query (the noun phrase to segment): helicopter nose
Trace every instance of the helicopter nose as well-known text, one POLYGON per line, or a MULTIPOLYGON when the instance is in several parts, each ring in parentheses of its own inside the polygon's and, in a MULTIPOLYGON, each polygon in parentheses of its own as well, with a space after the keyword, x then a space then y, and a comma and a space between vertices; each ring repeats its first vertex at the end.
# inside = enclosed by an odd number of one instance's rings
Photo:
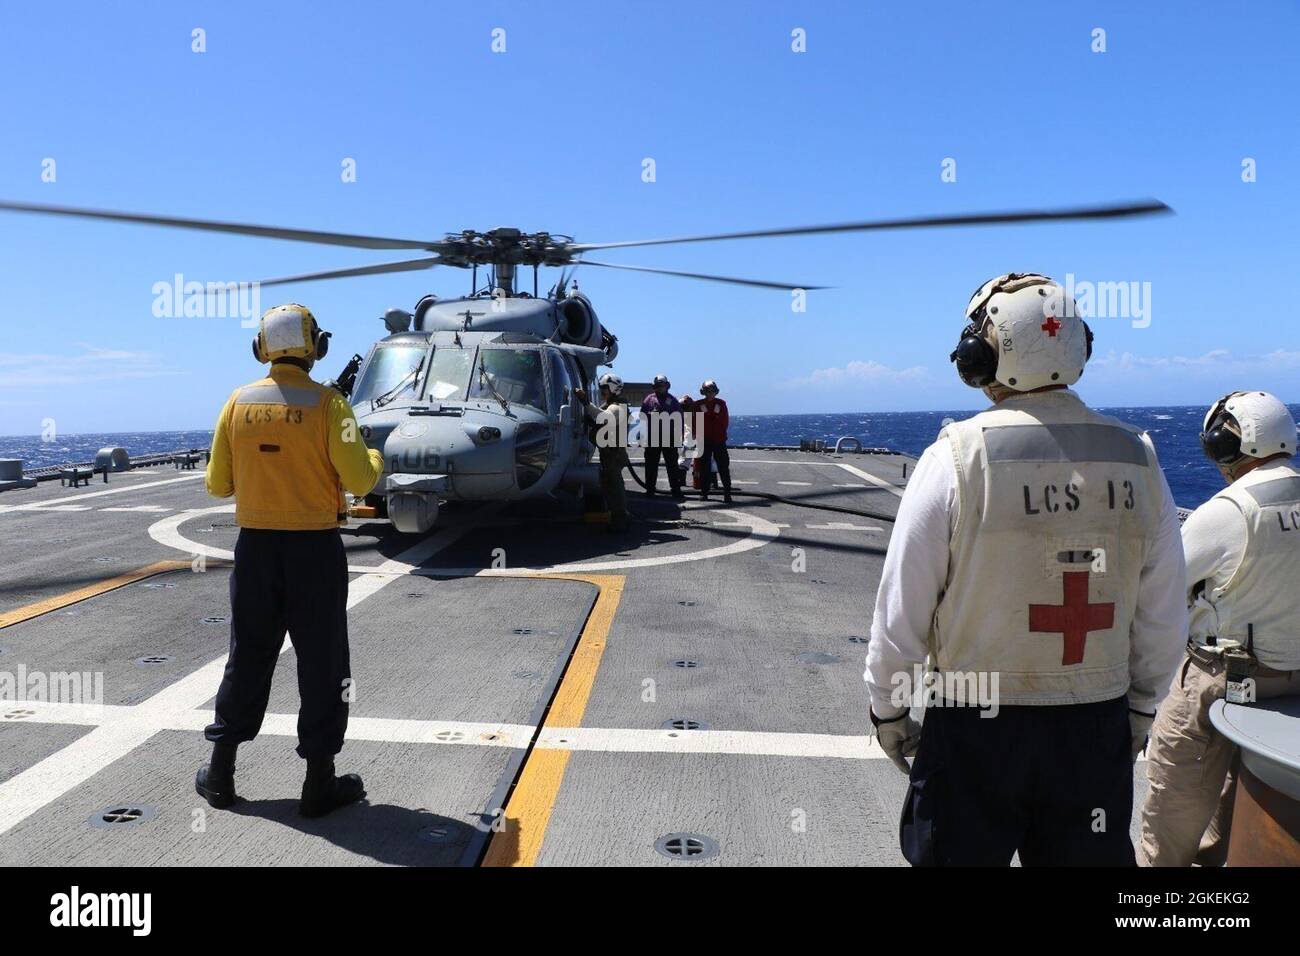
POLYGON ((489 486, 498 490, 514 483, 514 430, 511 424, 446 418, 412 419, 390 432, 382 449, 389 474, 442 475, 461 493, 468 497, 486 494, 489 486))

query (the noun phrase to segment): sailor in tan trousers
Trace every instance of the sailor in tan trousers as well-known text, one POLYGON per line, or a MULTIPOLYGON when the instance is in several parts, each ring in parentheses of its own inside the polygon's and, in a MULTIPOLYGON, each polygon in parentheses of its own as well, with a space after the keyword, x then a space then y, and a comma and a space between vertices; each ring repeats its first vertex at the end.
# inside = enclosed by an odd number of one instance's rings
POLYGON ((1285 405, 1267 392, 1234 392, 1215 403, 1206 416, 1201 439, 1205 452, 1217 465, 1230 486, 1195 511, 1182 526, 1190 609, 1188 652, 1157 715, 1148 752, 1149 791, 1141 816, 1138 863, 1151 866, 1222 865, 1226 859, 1239 749, 1214 729, 1208 717, 1212 703, 1226 695, 1228 663, 1235 659, 1250 674, 1242 689, 1247 698, 1261 699, 1300 693, 1300 470, 1292 460, 1297 441, 1296 422, 1285 405))

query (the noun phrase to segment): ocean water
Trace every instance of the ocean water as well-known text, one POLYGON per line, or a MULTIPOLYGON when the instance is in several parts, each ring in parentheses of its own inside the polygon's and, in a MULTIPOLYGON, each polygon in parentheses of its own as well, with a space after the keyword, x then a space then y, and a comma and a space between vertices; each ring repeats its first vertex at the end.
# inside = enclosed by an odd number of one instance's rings
MULTIPOLYGON (((841 436, 857 437, 867 446, 888 447, 917 456, 933 441, 945 420, 970 417, 971 411, 852 413, 748 416, 733 415, 728 439, 734 449, 749 444, 776 444, 797 445, 802 440, 821 439, 832 445, 841 436)), ((1202 455, 1198 439, 1204 408, 1176 406, 1106 409, 1102 410, 1150 432, 1177 504, 1196 508, 1224 486, 1216 468, 1202 455)), ((0 436, 0 458, 21 458, 27 469, 70 462, 89 462, 100 447, 121 446, 134 456, 209 445, 211 431, 133 432, 60 436, 55 442, 43 442, 39 436, 0 436)), ((1292 411, 1300 418, 1300 406, 1292 406, 1292 411)))
MULTIPOLYGON (((935 439, 945 420, 971 417, 971 411, 934 411, 930 412, 743 416, 732 416, 728 441, 734 448, 749 444, 798 444, 801 439, 823 439, 830 445, 841 436, 857 437, 867 446, 887 447, 917 456, 935 439)), ((1202 453, 1198 439, 1206 408, 1187 406, 1106 408, 1101 411, 1142 428, 1150 434, 1176 502, 1183 507, 1196 508, 1225 486, 1219 471, 1202 453)), ((1300 420, 1300 405, 1291 405, 1292 413, 1300 420)))

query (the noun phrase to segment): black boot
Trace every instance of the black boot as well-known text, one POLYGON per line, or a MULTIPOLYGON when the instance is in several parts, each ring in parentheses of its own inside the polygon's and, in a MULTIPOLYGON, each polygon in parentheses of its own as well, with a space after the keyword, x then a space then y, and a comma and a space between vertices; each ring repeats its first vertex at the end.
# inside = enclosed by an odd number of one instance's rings
POLYGON ((341 777, 336 776, 333 757, 308 758, 307 776, 303 787, 299 810, 300 814, 306 817, 320 817, 338 808, 362 799, 366 794, 361 777, 355 774, 347 774, 341 777))
POLYGON ((195 779, 195 791, 206 800, 211 807, 218 809, 228 808, 235 803, 237 798, 234 787, 234 774, 237 744, 215 743, 210 763, 197 771, 195 779))

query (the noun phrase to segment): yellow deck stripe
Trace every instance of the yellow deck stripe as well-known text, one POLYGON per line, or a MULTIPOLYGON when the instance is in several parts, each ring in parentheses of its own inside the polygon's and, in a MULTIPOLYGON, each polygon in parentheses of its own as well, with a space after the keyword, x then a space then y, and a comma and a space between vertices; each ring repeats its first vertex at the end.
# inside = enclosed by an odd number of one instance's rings
MULTIPOLYGON (((564 750, 534 750, 529 755, 504 811, 504 830, 493 834, 482 865, 495 867, 535 865, 564 776, 570 751, 564 750)), ((599 592, 542 727, 580 727, 626 579, 620 575, 593 575, 549 574, 536 576, 559 580, 577 580, 597 585, 599 592)))
POLYGON ((147 566, 128 572, 0 614, 0 629, 19 623, 159 574, 190 568, 190 562, 181 560, 163 560, 147 566))

